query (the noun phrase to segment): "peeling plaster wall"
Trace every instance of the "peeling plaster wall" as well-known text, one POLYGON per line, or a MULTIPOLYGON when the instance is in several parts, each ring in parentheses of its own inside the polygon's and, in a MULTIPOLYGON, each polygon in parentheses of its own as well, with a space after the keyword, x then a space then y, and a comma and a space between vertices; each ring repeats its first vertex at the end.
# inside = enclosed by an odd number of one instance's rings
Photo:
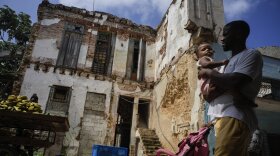
POLYGON ((76 145, 78 144, 76 139, 79 129, 75 128, 79 126, 81 117, 83 117, 84 107, 87 92, 93 92, 106 94, 106 109, 105 113, 107 114, 109 113, 110 101, 112 86, 112 82, 94 80, 93 78, 88 79, 84 77, 64 75, 57 73, 50 72, 46 73, 41 71, 33 71, 34 65, 31 65, 31 67, 27 69, 21 89, 20 95, 26 95, 30 98, 33 93, 37 93, 39 100, 39 104, 42 105, 42 109, 45 110, 50 90, 50 86, 55 85, 71 87, 72 88, 72 92, 68 115, 70 127, 67 137, 65 144, 72 144, 76 145))
POLYGON ((116 42, 114 51, 113 52, 114 54, 113 67, 112 71, 113 75, 116 75, 120 77, 125 77, 126 65, 127 61, 128 47, 129 42, 128 38, 125 38, 124 35, 118 34, 116 38, 116 42))
MULTIPOLYGON (((62 134, 63 146, 67 155, 73 156, 78 155, 81 144, 89 147, 92 142, 91 137, 86 137, 91 133, 88 131, 94 123, 95 128, 92 132, 103 133, 93 135, 99 144, 112 145, 114 141, 114 135, 117 116, 118 99, 120 95, 130 96, 136 99, 136 103, 141 99, 152 100, 152 89, 154 80, 155 40, 155 30, 147 26, 139 26, 128 20, 105 13, 91 12, 81 9, 59 5, 50 4, 45 1, 40 5, 38 11, 38 17, 39 21, 35 24, 30 42, 30 46, 25 56, 25 60, 21 70, 23 77, 21 82, 18 82, 21 86, 19 94, 30 97, 33 93, 37 93, 42 109, 45 110, 49 95, 51 86, 56 85, 70 87, 72 90, 68 113, 68 119, 70 124, 70 128, 66 135, 62 134), (68 69, 61 67, 56 67, 57 58, 60 50, 64 33, 64 27, 68 23, 83 25, 85 30, 83 36, 78 60, 77 69, 68 69), (116 36, 116 41, 112 49, 113 56, 112 75, 99 75, 92 73, 91 69, 94 56, 96 40, 97 40, 98 31, 109 32, 116 36), (126 64, 129 38, 143 39, 147 45, 146 49, 145 76, 145 81, 139 82, 128 80, 124 80, 126 69, 126 64), (99 117, 98 115, 85 114, 84 108, 86 99, 87 92, 93 92, 107 95, 106 96, 104 116, 99 117)), ((135 112, 133 118, 133 127, 131 133, 131 146, 135 144, 135 136, 137 117, 137 107, 135 107, 135 112)), ((47 151, 58 154, 61 149, 61 146, 53 146, 47 151)), ((85 152, 88 153, 93 149, 89 149, 81 154, 86 156, 85 152)))
POLYGON ((160 44, 156 47, 160 47, 160 45, 164 46, 165 45, 166 47, 164 51, 165 51, 165 55, 161 56, 159 60, 157 60, 156 70, 157 72, 157 79, 162 69, 166 67, 168 63, 170 63, 173 58, 181 51, 184 51, 188 49, 189 45, 189 41, 191 34, 187 32, 184 28, 184 26, 187 22, 188 20, 187 5, 188 5, 187 1, 176 0, 175 3, 172 3, 167 13, 165 18, 166 18, 161 26, 163 30, 162 31, 158 37, 157 35, 157 41, 160 41, 155 44, 160 44), (162 43, 165 42, 164 44, 162 43))
POLYGON ((155 44, 152 42, 147 42, 146 45, 146 52, 145 65, 144 70, 145 68, 145 72, 144 77, 145 75, 145 81, 149 82, 153 82, 156 81, 155 78, 155 65, 156 55, 155 44))
POLYGON ((173 60, 180 51, 184 51, 189 48, 190 44, 191 34, 184 29, 188 21, 189 20, 193 21, 198 27, 202 27, 212 29, 214 28, 215 34, 218 40, 221 35, 221 31, 224 25, 224 21, 223 0, 211 1, 206 0, 196 1, 198 6, 198 10, 195 6, 194 1, 190 0, 177 0, 172 3, 167 12, 161 24, 158 29, 158 33, 156 45, 157 56, 156 67, 156 75, 157 79, 160 75, 160 72, 173 60), (198 18, 196 14, 200 14, 198 18), (214 22, 215 27, 212 26, 214 22))
POLYGON ((55 18, 53 19, 45 19, 41 20, 40 24, 41 22, 41 26, 42 25, 48 26, 59 22, 61 20, 59 18, 55 18))
MULTIPOLYGON (((191 48, 193 38, 200 37, 193 34, 184 29, 188 21, 189 20, 193 20, 198 27, 213 28, 212 21, 213 23, 212 17, 206 20, 207 14, 207 9, 205 8, 200 9, 200 16, 206 16, 203 18, 196 18, 193 7, 193 1, 189 0, 174 0, 168 10, 164 19, 158 29, 158 34, 156 40, 156 83, 154 88, 153 97, 154 105, 152 109, 151 128, 156 130, 157 133, 163 146, 171 150, 177 150, 177 143, 186 135, 190 132, 195 131, 203 124, 204 108, 202 102, 203 102, 199 95, 199 89, 197 85, 197 69, 194 54, 194 49, 191 48)), ((217 15, 215 18, 215 22, 219 26, 224 25, 223 6, 221 0, 212 2, 213 15, 217 15)), ((201 1, 195 1, 205 5, 210 1, 203 0, 201 1)))
POLYGON ((35 41, 35 45, 33 51, 37 53, 32 53, 32 57, 35 58, 45 58, 52 59, 55 61, 52 63, 55 63, 59 52, 59 49, 57 49, 57 45, 56 44, 57 40, 53 38, 54 39, 39 39, 35 41))
MULTIPOLYGON (((151 101, 150 108, 149 129, 155 129, 164 147, 177 149, 177 144, 188 132, 196 130, 202 122, 203 109, 200 99, 197 94, 197 72, 190 42, 193 35, 183 28, 189 19, 193 19, 200 26, 211 28, 211 22, 205 22, 203 18, 199 19, 195 19, 192 12, 190 0, 174 0, 157 30, 157 32, 148 26, 137 25, 131 21, 105 13, 91 12, 81 9, 59 5, 55 5, 44 2, 40 6, 38 12, 38 17, 39 21, 36 25, 28 55, 30 62, 24 65, 24 76, 20 93, 24 95, 30 96, 34 93, 38 94, 40 104, 45 108, 50 90, 49 86, 56 85, 68 86, 73 89, 70 103, 69 114, 70 129, 66 134, 63 145, 67 147, 67 155, 77 155, 80 142, 79 142, 81 127, 81 119, 84 115, 84 107, 87 91, 106 94, 106 103, 105 118, 98 119, 89 115, 85 120, 97 120, 101 122, 108 121, 104 124, 100 124, 100 129, 107 133, 98 139, 106 145, 112 145, 114 141, 114 134, 117 117, 117 109, 120 95, 129 96, 134 98, 134 104, 137 104, 139 99, 146 99, 151 101), (84 33, 78 61, 78 69, 74 71, 67 69, 54 69, 62 40, 64 26, 67 22, 84 25, 85 29, 84 33), (112 75, 96 75, 91 72, 91 68, 94 54, 98 31, 112 32, 117 38, 112 50, 113 56, 112 75), (128 50, 129 38, 143 39, 146 43, 145 76, 145 82, 138 82, 125 79, 128 50)), ((214 13, 218 25, 223 24, 222 0, 212 2, 213 10, 218 9, 214 13)), ((134 111, 131 135, 131 148, 136 142, 135 138, 137 114, 134 111)), ((206 13, 207 9, 202 10, 201 15, 206 13)), ((133 109, 137 110, 136 105, 133 109)), ((206 0, 200 2, 203 4, 206 0)))
MULTIPOLYGON (((194 103, 194 99, 196 84, 196 77, 197 77, 195 68, 195 61, 191 52, 188 52, 183 54, 178 61, 178 63, 169 68, 168 72, 161 77, 161 79, 154 89, 154 97, 153 118, 151 127, 155 128, 158 135, 163 146, 172 149, 172 145, 176 149, 178 142, 189 132, 194 130, 194 127, 191 122, 192 118, 191 114, 191 110, 194 105, 200 106, 200 100, 199 103, 194 103)), ((201 109, 199 111, 198 113, 201 113, 201 109)))

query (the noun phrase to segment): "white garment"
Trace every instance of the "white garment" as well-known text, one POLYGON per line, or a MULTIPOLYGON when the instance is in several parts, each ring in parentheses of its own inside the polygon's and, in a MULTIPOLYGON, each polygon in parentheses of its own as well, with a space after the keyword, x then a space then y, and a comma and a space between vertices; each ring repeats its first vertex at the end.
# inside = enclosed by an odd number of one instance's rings
MULTIPOLYGON (((252 81, 243 87, 240 92, 248 98, 254 101, 257 95, 260 88, 262 76, 262 68, 263 64, 262 57, 259 51, 255 50, 244 50, 244 51, 234 56, 230 59, 228 64, 225 69, 224 73, 241 73, 246 75, 252 78, 252 81)), ((209 103, 208 116, 209 114, 211 121, 218 117, 232 117, 245 122, 248 126, 251 131, 255 130, 257 126, 257 119, 253 109, 249 107, 247 108, 238 109, 233 102, 233 97, 230 93, 226 92, 209 103)))

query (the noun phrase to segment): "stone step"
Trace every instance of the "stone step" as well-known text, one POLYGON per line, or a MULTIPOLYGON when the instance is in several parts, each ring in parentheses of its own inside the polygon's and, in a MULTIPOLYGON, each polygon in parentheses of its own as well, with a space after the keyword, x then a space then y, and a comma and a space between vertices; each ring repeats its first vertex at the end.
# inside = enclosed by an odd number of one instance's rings
POLYGON ((142 138, 141 141, 147 143, 160 143, 159 139, 157 138, 158 139, 150 138, 142 138))
POLYGON ((144 144, 144 145, 146 149, 149 148, 158 148, 162 147, 160 143, 156 144, 144 144))
POLYGON ((140 134, 142 139, 153 140, 159 140, 158 136, 144 136, 140 134))
POLYGON ((156 136, 156 132, 154 130, 144 129, 139 129, 140 136, 141 135, 145 135, 152 136, 156 136))
MULTIPOLYGON (((142 143, 143 143, 145 156, 156 156, 156 150, 161 147, 162 147, 162 146, 156 133, 154 130, 144 129, 139 129, 140 139, 142 143)), ((166 155, 161 155, 164 156, 166 155)))

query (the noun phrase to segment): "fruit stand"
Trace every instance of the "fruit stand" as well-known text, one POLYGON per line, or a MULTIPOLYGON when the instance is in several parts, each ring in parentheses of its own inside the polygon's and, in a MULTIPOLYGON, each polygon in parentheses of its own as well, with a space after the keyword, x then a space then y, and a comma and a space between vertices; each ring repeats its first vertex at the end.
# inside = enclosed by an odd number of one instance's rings
POLYGON ((33 155, 33 152, 40 148, 45 148, 49 147, 55 143, 56 135, 57 132, 64 132, 68 131, 69 127, 69 123, 66 117, 53 116, 49 115, 41 114, 39 107, 27 100, 26 102, 30 105, 27 107, 28 104, 24 107, 21 106, 23 102, 20 103, 18 99, 17 103, 11 104, 5 104, 6 106, 3 107, 3 101, 2 104, 2 108, 6 107, 7 109, 0 109, 0 155, 15 156, 27 156, 33 155), (22 108, 26 108, 26 111, 19 111, 24 109, 22 108), (29 109, 29 113, 28 108, 33 108, 34 109, 29 109))

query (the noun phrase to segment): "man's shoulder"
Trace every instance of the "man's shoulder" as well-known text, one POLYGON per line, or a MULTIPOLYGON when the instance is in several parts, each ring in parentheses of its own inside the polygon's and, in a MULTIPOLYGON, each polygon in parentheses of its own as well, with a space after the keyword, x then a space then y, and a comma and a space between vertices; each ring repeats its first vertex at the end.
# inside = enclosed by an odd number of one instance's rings
POLYGON ((260 51, 256 49, 248 49, 244 50, 244 51, 240 53, 239 58, 245 59, 246 60, 250 58, 255 59, 260 58, 261 60, 262 56, 262 55, 260 51))
POLYGON ((242 51, 245 53, 256 55, 260 55, 261 57, 261 52, 259 50, 255 49, 249 49, 242 51))

